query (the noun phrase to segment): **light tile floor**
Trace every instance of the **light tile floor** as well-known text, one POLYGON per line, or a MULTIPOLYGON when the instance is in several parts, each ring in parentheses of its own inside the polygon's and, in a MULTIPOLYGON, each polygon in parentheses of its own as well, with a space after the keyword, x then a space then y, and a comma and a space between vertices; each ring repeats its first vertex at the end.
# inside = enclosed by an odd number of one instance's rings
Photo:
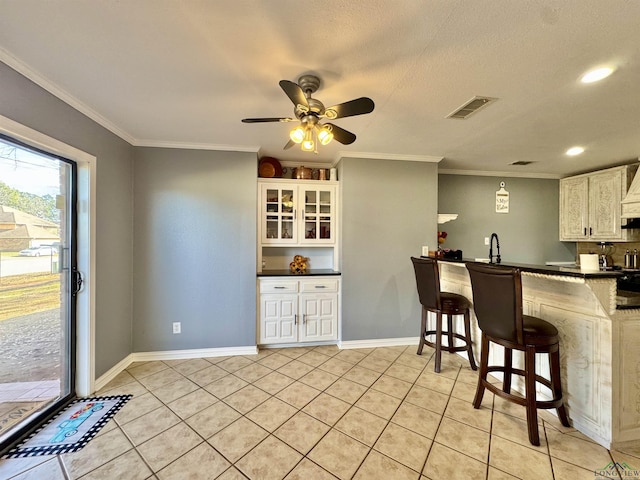
POLYGON ((600 477, 596 473, 615 461, 628 468, 640 468, 640 449, 623 452, 608 451, 573 429, 563 427, 550 412, 540 412, 541 447, 534 447, 528 443, 524 409, 487 393, 479 411, 471 407, 477 376, 459 356, 444 354, 442 373, 433 373, 432 349, 417 357, 414 346, 350 350, 340 350, 334 346, 261 350, 258 355, 135 363, 97 394, 134 394, 133 398, 83 450, 72 454, 0 461, 0 478, 49 480, 68 479, 260 479, 305 479, 464 480, 640 478, 614 472, 600 477))

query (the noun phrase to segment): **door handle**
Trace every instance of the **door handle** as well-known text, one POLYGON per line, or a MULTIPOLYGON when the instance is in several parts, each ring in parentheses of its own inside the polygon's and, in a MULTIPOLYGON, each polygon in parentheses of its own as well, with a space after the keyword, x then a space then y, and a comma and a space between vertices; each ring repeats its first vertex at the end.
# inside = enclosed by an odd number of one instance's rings
POLYGON ((302 323, 305 324, 306 320, 306 314, 302 314, 302 323))
POLYGON ((84 282, 83 277, 80 271, 79 272, 75 266, 72 270, 72 276, 71 280, 72 286, 72 296, 76 296, 81 290, 84 282))
POLYGON ((328 288, 324 285, 316 285, 315 288, 317 289, 321 289, 328 288))
POLYGON ((287 287, 283 286, 274 286, 274 289, 284 289, 287 287))

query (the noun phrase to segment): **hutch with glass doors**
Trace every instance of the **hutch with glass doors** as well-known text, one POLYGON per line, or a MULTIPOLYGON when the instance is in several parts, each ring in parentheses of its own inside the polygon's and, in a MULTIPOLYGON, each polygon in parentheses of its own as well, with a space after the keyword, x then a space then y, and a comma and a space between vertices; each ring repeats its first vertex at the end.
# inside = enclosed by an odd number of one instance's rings
POLYGON ((339 195, 338 181, 311 180, 267 179, 259 178, 258 183, 258 243, 257 247, 258 325, 258 345, 295 344, 301 342, 336 342, 338 338, 341 281, 338 269, 339 259, 338 223, 339 195), (289 264, 295 255, 301 255, 309 260, 305 274, 290 273, 289 264))

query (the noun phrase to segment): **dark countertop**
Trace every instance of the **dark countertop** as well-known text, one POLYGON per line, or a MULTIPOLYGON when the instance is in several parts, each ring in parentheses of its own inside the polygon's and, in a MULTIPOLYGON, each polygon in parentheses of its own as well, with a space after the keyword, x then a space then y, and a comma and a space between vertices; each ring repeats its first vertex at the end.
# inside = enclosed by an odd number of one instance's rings
POLYGON ((266 270, 257 273, 257 277, 279 277, 286 276, 297 277, 318 276, 341 275, 341 272, 330 269, 312 269, 303 274, 292 273, 289 269, 283 269, 281 270, 266 270))
MULTIPOLYGON (((519 268, 523 272, 537 273, 551 275, 567 276, 583 278, 616 278, 622 276, 625 272, 622 270, 612 270, 592 272, 582 272, 579 267, 552 266, 542 265, 536 265, 507 262, 502 261, 499 265, 495 263, 491 264, 486 263, 484 264, 515 268, 519 268)), ((472 259, 464 259, 459 260, 455 259, 439 258, 438 260, 442 262, 459 263, 484 263, 478 262, 472 259)))
MULTIPOLYGON (((506 262, 502 262, 499 264, 489 264, 492 265, 519 268, 521 271, 526 272, 543 274, 575 277, 587 279, 588 278, 611 278, 615 279, 631 272, 640 273, 640 270, 612 270, 593 272, 582 272, 579 267, 550 266, 546 265, 535 265, 506 262)), ((634 301, 622 301, 620 296, 623 293, 619 291, 619 295, 617 301, 616 309, 620 310, 635 309, 640 309, 640 299, 634 299, 634 301)), ((482 262, 477 262, 471 259, 451 259, 439 258, 438 260, 442 262, 459 263, 488 263, 482 262)), ((640 292, 634 294, 640 296, 640 292)), ((630 296, 634 296, 633 292, 630 296)))

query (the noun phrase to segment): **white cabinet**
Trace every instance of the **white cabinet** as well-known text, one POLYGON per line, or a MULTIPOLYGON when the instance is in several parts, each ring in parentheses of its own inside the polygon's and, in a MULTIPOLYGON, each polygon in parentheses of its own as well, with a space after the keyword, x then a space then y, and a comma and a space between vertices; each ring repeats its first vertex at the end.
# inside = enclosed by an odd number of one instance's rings
POLYGON ((337 213, 336 184, 323 181, 292 181, 280 180, 276 182, 261 179, 259 183, 260 213, 259 234, 261 244, 272 246, 295 245, 329 245, 335 243, 336 235, 337 213))
POLYGON ((302 342, 336 341, 338 337, 338 304, 340 279, 337 275, 326 277, 309 277, 298 279, 287 277, 258 277, 259 299, 259 320, 258 329, 259 344, 284 344, 302 342))
POLYGON ((627 191, 636 170, 638 166, 622 166, 591 173, 560 179, 560 241, 631 241, 640 238, 637 230, 622 229, 623 221, 621 215, 621 202, 627 191))

